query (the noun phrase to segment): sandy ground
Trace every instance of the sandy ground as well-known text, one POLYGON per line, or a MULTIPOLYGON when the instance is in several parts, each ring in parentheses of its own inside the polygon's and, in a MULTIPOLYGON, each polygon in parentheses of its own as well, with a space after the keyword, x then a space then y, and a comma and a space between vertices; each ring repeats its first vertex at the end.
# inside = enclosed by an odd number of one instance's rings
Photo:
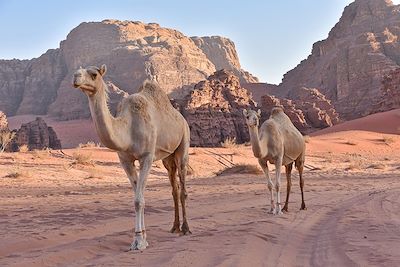
MULTIPOLYGON (((190 161, 195 173, 188 180, 188 216, 192 234, 187 237, 169 233, 173 220, 173 204, 169 182, 161 163, 154 163, 146 191, 146 224, 150 246, 143 252, 127 251, 133 239, 134 214, 133 195, 128 180, 120 167, 115 153, 104 148, 67 149, 63 151, 39 151, 0 154, 0 266, 357 266, 400 266, 400 139, 400 135, 352 130, 313 136, 308 139, 305 178, 305 195, 307 211, 300 211, 300 194, 298 175, 294 171, 292 191, 290 197, 289 212, 279 216, 268 214, 270 200, 265 178, 261 174, 247 173, 233 173, 214 175, 231 163, 257 165, 250 147, 242 146, 230 148, 191 148, 190 161)), ((286 178, 282 175, 282 199, 286 193, 286 178)))

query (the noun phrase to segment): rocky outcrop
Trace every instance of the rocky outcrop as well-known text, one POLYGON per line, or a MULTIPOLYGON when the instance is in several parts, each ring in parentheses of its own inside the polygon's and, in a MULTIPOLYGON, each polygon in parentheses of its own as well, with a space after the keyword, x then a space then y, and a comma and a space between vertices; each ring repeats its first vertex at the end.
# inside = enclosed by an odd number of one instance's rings
POLYGON ((399 40, 400 30, 399 26, 400 20, 400 6, 394 6, 390 0, 356 0, 344 9, 342 16, 339 21, 330 32, 328 38, 313 45, 311 55, 300 63, 297 67, 285 74, 282 83, 278 86, 282 92, 286 92, 303 87, 318 88, 327 98, 332 100, 341 117, 345 119, 351 119, 373 113, 374 107, 381 97, 381 78, 400 66, 400 47, 399 40))
POLYGON ((237 52, 236 51, 235 45, 230 39, 218 36, 213 36, 209 37, 190 37, 194 42, 206 55, 214 65, 217 71, 223 69, 232 71, 236 76, 240 78, 240 83, 258 83, 258 78, 254 76, 248 72, 243 70, 241 67, 237 52))
POLYGON ((251 94, 245 89, 240 86, 239 78, 234 75, 232 71, 220 70, 209 76, 207 80, 202 81, 195 85, 194 89, 190 94, 178 107, 188 122, 191 132, 191 146, 219 146, 226 138, 235 138, 237 143, 242 143, 249 140, 249 136, 247 128, 242 112, 243 108, 255 108, 255 103, 252 99, 251 94))
POLYGON ((377 112, 382 112, 394 109, 400 108, 400 68, 391 72, 383 77, 382 82, 382 97, 376 105, 374 111, 377 112))
POLYGON ((10 149, 13 151, 18 151, 20 146, 24 145, 28 145, 30 150, 49 148, 56 149, 61 149, 61 143, 52 127, 49 127, 42 118, 38 117, 36 120, 25 124, 22 124, 19 130, 16 130, 16 134, 11 144, 10 149))
POLYGON ((324 95, 314 88, 307 88, 303 87, 290 91, 290 99, 284 98, 280 98, 270 95, 261 96, 261 103, 262 115, 263 121, 269 117, 271 109, 275 106, 281 106, 297 128, 304 134, 320 129, 332 126, 335 124, 339 123, 339 116, 332 104, 324 95))
POLYGON ((161 87, 175 99, 183 99, 193 85, 206 78, 216 70, 216 66, 226 66, 245 77, 252 77, 241 70, 233 42, 227 39, 218 37, 210 38, 222 40, 212 54, 206 53, 190 38, 178 31, 162 27, 154 23, 147 24, 139 22, 111 20, 106 20, 101 22, 82 23, 70 32, 65 40, 61 42, 60 48, 50 50, 38 58, 30 60, 0 60, 0 107, 7 115, 26 114, 47 114, 64 120, 90 117, 86 96, 78 90, 73 90, 71 84, 71 78, 74 71, 81 66, 107 64, 108 68, 106 79, 129 94, 134 93, 142 82, 148 78, 157 80, 161 87))

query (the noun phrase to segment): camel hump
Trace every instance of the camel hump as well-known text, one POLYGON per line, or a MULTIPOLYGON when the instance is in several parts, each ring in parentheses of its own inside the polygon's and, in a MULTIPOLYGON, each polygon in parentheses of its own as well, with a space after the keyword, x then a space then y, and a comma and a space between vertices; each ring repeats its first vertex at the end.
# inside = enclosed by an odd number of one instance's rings
POLYGON ((282 107, 276 106, 278 107, 274 107, 271 111, 271 116, 278 115, 276 114, 284 113, 284 111, 282 107))
POLYGON ((160 87, 157 82, 149 80, 146 79, 143 83, 141 87, 139 89, 139 93, 143 95, 149 100, 153 101, 156 106, 160 108, 163 108, 171 106, 173 108, 167 95, 160 87))

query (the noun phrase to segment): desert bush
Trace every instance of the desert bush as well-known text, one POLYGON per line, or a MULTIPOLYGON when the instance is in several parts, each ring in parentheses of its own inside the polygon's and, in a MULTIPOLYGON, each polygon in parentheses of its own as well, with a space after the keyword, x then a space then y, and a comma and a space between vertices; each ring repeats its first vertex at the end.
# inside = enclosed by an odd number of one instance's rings
POLYGON ((395 141, 393 137, 387 136, 382 136, 381 141, 385 143, 387 145, 389 145, 395 141))
POLYGON ((29 149, 28 145, 24 144, 25 145, 21 145, 19 148, 19 152, 21 152, 25 153, 29 151, 29 149))
POLYGON ((4 152, 4 151, 8 145, 12 140, 15 136, 15 132, 5 131, 0 131, 0 153, 4 152))
POLYGON ((218 176, 230 174, 261 174, 262 172, 258 166, 249 164, 236 164, 231 167, 226 167, 216 173, 216 176, 218 176))
POLYGON ((348 140, 344 143, 348 145, 353 145, 353 146, 358 144, 356 142, 351 140, 348 140))
POLYGON ((99 142, 97 145, 96 143, 92 141, 88 141, 87 143, 81 143, 77 146, 80 148, 91 148, 98 147, 100 146, 99 142))
POLYGON ((72 154, 73 162, 72 161, 71 165, 82 165, 89 166, 87 165, 94 166, 94 161, 90 158, 93 156, 90 154, 83 154, 79 152, 75 152, 72 154))
POLYGON ((303 136, 305 143, 309 143, 311 139, 312 138, 308 135, 304 135, 306 136, 303 136))
POLYGON ((237 147, 236 138, 234 137, 230 137, 226 138, 222 143, 221 141, 221 146, 224 148, 232 148, 237 147))
POLYGON ((372 164, 368 166, 368 168, 373 169, 385 169, 386 167, 386 165, 381 163, 374 163, 376 164, 372 164))

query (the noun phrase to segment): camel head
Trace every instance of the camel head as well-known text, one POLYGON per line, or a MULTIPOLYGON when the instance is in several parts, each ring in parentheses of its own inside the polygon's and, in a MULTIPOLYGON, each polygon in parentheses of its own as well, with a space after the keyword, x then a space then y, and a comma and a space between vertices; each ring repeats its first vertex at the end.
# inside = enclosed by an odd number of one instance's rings
POLYGON ((81 67, 74 73, 73 78, 73 86, 82 90, 85 94, 89 96, 93 96, 102 88, 104 83, 103 78, 106 72, 106 65, 103 64, 100 68, 94 66, 90 66, 86 68, 81 67))
POLYGON ((261 111, 259 108, 257 112, 250 109, 249 110, 243 109, 243 114, 245 118, 246 122, 249 128, 250 127, 258 127, 259 125, 259 121, 261 117, 261 111))

